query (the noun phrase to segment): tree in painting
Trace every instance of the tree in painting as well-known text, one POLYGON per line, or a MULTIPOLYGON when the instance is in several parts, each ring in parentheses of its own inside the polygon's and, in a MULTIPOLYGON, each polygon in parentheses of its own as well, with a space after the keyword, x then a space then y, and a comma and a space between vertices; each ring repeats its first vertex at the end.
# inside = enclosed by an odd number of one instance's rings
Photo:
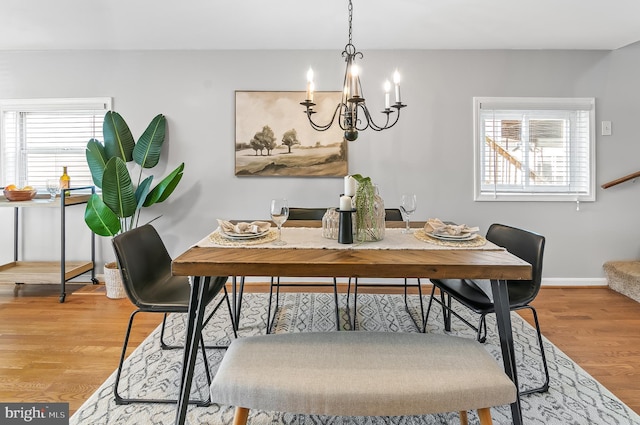
POLYGON ((282 139, 282 144, 288 147, 288 153, 291 153, 291 149, 293 145, 300 144, 300 142, 297 138, 297 132, 294 128, 285 132, 282 139))
POLYGON ((266 148, 267 152, 267 155, 271 155, 271 151, 277 146, 276 142, 276 138, 272 129, 266 124, 261 131, 257 132, 251 140, 250 143, 251 148, 256 151, 254 152, 257 157, 259 150, 261 155, 263 155, 263 152, 266 148))

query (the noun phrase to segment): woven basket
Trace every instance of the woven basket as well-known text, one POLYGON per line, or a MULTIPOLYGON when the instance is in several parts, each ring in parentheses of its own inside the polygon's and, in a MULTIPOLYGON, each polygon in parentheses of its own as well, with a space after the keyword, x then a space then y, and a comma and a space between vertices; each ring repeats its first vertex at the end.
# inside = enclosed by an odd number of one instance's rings
POLYGON ((126 298, 126 293, 122 281, 121 275, 116 263, 115 262, 105 263, 104 270, 104 277, 106 289, 106 295, 108 298, 115 299, 126 298))

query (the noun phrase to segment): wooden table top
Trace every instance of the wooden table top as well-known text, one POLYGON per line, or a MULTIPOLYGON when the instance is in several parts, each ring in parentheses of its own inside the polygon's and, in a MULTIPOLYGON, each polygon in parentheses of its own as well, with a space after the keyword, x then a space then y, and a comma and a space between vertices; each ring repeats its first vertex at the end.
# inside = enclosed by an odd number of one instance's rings
MULTIPOLYGON (((522 280, 531 278, 531 265, 506 251, 445 249, 433 250, 367 250, 266 248, 262 249, 250 249, 239 247, 192 247, 173 261, 172 270, 174 275, 199 276, 254 276, 309 277, 366 277, 389 278, 415 277, 428 278, 458 278, 522 280)), ((319 222, 300 222, 295 224, 307 227, 317 226, 319 222)))

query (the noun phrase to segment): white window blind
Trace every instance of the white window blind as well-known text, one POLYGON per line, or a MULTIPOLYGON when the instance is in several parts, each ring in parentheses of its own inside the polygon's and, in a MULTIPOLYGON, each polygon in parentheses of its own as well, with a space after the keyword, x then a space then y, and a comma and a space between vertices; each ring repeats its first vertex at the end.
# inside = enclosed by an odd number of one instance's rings
POLYGON ((16 184, 21 187, 28 184, 38 189, 44 190, 47 178, 60 178, 63 166, 67 166, 72 187, 93 185, 85 154, 86 144, 92 138, 102 139, 102 126, 105 113, 111 109, 111 98, 83 98, 81 99, 40 99, 18 100, 0 100, 0 158, 1 162, 0 185, 16 184))
POLYGON ((475 133, 474 138, 475 173, 475 200, 552 201, 595 201, 595 100, 591 98, 474 98, 475 133))

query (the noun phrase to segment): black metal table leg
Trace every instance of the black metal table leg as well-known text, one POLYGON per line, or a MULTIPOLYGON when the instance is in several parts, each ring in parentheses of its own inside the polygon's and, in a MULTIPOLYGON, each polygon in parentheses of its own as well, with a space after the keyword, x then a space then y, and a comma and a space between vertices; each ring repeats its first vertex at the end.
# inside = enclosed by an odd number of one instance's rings
POLYGON ((244 288, 245 278, 244 276, 240 277, 240 288, 239 293, 237 287, 237 276, 232 276, 232 305, 233 325, 237 331, 239 330, 239 326, 243 292, 244 288))
POLYGON ((245 277, 243 275, 240 279, 240 288, 237 299, 237 303, 235 306, 235 314, 234 312, 235 323, 236 329, 239 329, 239 325, 241 313, 242 304, 244 288, 245 281, 245 277))
POLYGON ((517 392, 516 401, 511 404, 512 418, 514 425, 522 425, 522 414, 520 400, 520 395, 518 389, 518 383, 514 348, 509 305, 509 297, 507 287, 507 282, 503 280, 491 280, 491 284, 499 336, 505 372, 515 384, 517 392))
POLYGON ((184 425, 186 418, 188 404, 198 348, 198 341, 200 340, 206 304, 204 301, 204 294, 208 292, 210 283, 211 277, 193 277, 188 313, 187 331, 185 337, 185 346, 183 358, 182 378, 180 388, 180 393, 177 405, 176 425, 184 425))

